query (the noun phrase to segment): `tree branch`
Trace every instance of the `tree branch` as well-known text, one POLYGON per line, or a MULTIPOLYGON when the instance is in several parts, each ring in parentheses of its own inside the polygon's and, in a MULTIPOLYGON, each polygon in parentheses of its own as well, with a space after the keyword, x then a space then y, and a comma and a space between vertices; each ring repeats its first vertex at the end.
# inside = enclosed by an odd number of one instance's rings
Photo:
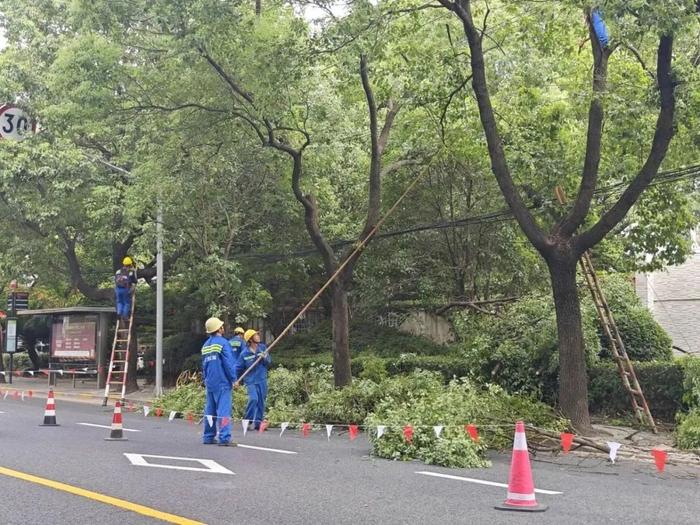
POLYGON ((660 97, 660 109, 650 152, 643 166, 635 178, 608 212, 603 215, 598 222, 576 239, 576 248, 581 253, 598 243, 608 233, 623 219, 642 193, 654 178, 667 152, 674 133, 675 97, 675 85, 672 74, 673 36, 667 35, 660 38, 657 54, 657 74, 660 97))
POLYGON ((589 109, 586 151, 581 182, 576 200, 568 215, 555 226, 554 233, 566 238, 570 237, 582 223, 588 213, 598 178, 600 160, 604 113, 603 98, 607 82, 609 50, 602 48, 598 39, 595 34, 589 11, 587 15, 592 56, 594 61, 593 78, 593 94, 589 109))
POLYGON ((517 191, 508 167, 500 135, 498 130, 487 84, 481 34, 474 24, 471 13, 469 0, 458 0, 454 2, 446 0, 439 0, 442 5, 456 14, 462 22, 463 28, 470 47, 472 72, 473 77, 472 87, 476 97, 483 129, 485 133, 493 172, 503 195, 523 231, 535 248, 542 252, 549 248, 544 233, 538 225, 517 191))

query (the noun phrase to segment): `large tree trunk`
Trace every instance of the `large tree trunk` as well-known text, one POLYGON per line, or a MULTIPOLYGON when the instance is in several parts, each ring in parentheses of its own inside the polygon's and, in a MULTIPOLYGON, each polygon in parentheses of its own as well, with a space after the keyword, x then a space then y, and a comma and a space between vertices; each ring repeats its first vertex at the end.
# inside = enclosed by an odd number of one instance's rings
POLYGON ((587 376, 581 312, 576 281, 577 258, 573 256, 562 258, 547 259, 552 285, 556 315, 559 349, 560 368, 559 389, 559 402, 562 412, 567 415, 578 432, 589 435, 593 430, 591 426, 588 408, 587 376))
POLYGON ((334 383, 337 388, 351 384, 352 379, 350 362, 349 339, 349 314, 347 292, 342 285, 342 283, 335 283, 332 288, 332 320, 334 383))

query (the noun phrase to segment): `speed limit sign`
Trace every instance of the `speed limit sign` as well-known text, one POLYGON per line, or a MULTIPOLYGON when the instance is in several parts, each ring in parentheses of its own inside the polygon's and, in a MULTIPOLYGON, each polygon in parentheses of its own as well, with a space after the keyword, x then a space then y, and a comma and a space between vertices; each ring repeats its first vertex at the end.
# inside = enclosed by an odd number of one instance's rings
POLYGON ((23 110, 10 104, 0 106, 0 138, 4 139, 23 140, 36 129, 30 119, 29 115, 23 110))

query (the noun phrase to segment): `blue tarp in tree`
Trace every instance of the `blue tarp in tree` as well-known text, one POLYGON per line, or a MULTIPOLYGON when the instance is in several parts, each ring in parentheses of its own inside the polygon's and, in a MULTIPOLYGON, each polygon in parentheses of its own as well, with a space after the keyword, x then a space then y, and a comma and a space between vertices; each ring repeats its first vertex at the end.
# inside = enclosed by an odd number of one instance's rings
POLYGON ((606 48, 608 44, 609 40, 608 31, 599 9, 595 8, 591 13, 591 21, 593 28, 595 34, 602 48, 606 48))

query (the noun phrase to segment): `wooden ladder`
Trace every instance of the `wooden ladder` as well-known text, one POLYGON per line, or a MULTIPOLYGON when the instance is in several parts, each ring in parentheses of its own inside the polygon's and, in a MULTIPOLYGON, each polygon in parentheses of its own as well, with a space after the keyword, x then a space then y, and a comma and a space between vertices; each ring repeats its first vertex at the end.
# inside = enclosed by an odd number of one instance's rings
POLYGON ((124 322, 121 318, 117 317, 117 321, 107 378, 103 402, 103 406, 106 406, 111 393, 116 393, 121 386, 121 394, 119 399, 123 403, 125 399, 128 370, 131 337, 135 308, 135 294, 132 297, 130 315, 128 321, 124 322))
POLYGON ((589 252, 586 251, 579 261, 599 317, 609 343, 610 349, 617 366, 624 387, 629 394, 636 416, 642 424, 648 424, 656 434, 657 428, 631 362, 628 356, 623 342, 611 311, 600 286, 589 252))

